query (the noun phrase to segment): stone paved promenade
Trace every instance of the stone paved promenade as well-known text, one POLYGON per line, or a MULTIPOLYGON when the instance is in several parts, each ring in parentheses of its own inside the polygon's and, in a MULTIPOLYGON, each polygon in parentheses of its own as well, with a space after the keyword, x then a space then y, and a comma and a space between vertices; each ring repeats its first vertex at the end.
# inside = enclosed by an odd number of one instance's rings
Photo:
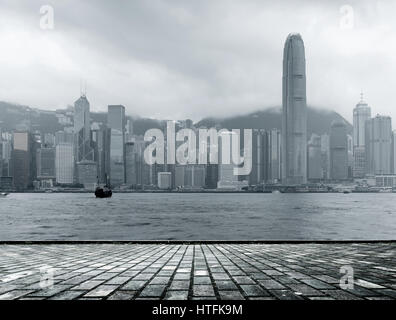
POLYGON ((396 243, 261 244, 193 244, 189 245, 175 244, 107 244, 0 244, 0 299, 315 299, 396 299, 396 243), (354 270, 354 289, 342 290, 339 285, 341 276, 340 267, 350 265, 354 270))

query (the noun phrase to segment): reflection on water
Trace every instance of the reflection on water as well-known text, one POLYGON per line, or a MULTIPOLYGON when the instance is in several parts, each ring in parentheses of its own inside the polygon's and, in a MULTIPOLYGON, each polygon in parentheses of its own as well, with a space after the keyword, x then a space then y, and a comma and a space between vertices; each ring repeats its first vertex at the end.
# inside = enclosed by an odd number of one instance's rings
POLYGON ((0 199, 0 240, 196 240, 247 240, 260 239, 264 240, 291 239, 339 240, 344 239, 396 239, 396 194, 213 194, 157 194, 149 193, 115 194, 109 199, 96 199, 92 194, 12 194, 5 198, 0 199))

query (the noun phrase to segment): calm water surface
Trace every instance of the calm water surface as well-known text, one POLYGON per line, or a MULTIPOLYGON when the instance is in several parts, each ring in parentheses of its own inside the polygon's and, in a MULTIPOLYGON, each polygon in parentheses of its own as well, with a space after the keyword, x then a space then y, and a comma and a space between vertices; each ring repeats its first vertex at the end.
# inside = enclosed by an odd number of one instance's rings
POLYGON ((298 239, 332 240, 349 239, 396 239, 396 194, 195 194, 160 194, 150 193, 114 194, 111 199, 97 199, 91 194, 11 194, 4 198, 0 198, 0 240, 234 240, 250 240, 257 239, 270 240, 283 239, 287 240, 298 239))

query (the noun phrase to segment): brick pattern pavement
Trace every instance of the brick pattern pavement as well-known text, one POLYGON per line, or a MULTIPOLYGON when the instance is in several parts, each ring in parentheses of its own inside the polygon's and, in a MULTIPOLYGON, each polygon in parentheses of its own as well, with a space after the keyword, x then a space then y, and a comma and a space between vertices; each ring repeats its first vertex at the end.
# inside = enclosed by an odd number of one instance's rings
POLYGON ((0 299, 53 299, 57 300, 80 299, 108 299, 112 300, 137 299, 203 299, 208 300, 217 299, 234 300, 251 299, 272 300, 276 299, 319 300, 356 299, 396 299, 396 243, 339 243, 317 244, 197 244, 188 245, 178 244, 107 244, 62 244, 0 245, 0 299), (354 289, 340 289, 340 279, 343 275, 340 271, 341 266, 352 266, 354 273, 354 289))

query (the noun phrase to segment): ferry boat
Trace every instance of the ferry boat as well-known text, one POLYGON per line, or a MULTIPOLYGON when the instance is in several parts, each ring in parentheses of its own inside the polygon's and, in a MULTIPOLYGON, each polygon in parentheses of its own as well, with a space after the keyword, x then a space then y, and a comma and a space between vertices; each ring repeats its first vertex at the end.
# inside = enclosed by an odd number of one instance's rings
POLYGON ((110 198, 112 195, 112 191, 110 187, 107 182, 108 179, 106 177, 106 183, 104 186, 100 186, 99 182, 99 178, 98 181, 98 186, 95 190, 95 196, 98 198, 110 198))

